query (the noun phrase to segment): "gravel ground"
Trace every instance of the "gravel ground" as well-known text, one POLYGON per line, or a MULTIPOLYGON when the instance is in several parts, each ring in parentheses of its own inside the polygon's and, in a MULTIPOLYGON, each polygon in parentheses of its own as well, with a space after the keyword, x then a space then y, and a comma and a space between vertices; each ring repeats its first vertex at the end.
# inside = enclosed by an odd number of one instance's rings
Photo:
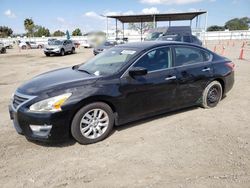
MULTIPOLYGON (((246 60, 238 60, 241 42, 236 42, 234 46, 226 46, 225 55, 232 59, 236 65, 235 86, 216 108, 207 110, 200 108, 190 108, 118 127, 106 140, 92 145, 80 145, 72 140, 61 144, 51 145, 27 141, 23 136, 17 134, 13 127, 8 114, 8 105, 10 97, 18 85, 40 73, 57 68, 74 65, 84 61, 92 56, 92 49, 78 49, 76 54, 62 57, 45 57, 41 50, 24 50, 20 52, 16 49, 11 49, 5 54, 0 54, 0 95, 0 181, 1 187, 126 187, 219 187, 250 187, 250 74, 250 53, 246 54, 246 60)), ((214 44, 207 44, 209 48, 214 49, 214 44)))

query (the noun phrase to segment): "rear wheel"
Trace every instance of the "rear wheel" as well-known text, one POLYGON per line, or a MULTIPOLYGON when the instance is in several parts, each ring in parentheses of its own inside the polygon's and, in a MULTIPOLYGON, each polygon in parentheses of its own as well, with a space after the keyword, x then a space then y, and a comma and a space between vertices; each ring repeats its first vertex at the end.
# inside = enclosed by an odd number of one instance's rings
POLYGON ((25 45, 20 48, 24 49, 27 49, 27 47, 25 45))
POLYGON ((62 56, 66 55, 65 54, 65 53, 64 49, 61 49, 60 54, 62 56))
POLYGON ((222 87, 219 81, 213 81, 209 84, 208 84, 206 88, 204 89, 202 97, 202 102, 201 106, 205 108, 211 108, 216 106, 220 101, 222 97, 223 92, 222 87))
POLYGON ((76 53, 75 52, 75 48, 73 47, 71 51, 72 54, 76 53))
POLYGON ((85 106, 78 111, 73 119, 71 127, 71 132, 73 137, 81 144, 89 144, 98 142, 106 138, 111 131, 113 127, 114 123, 114 117, 112 109, 107 104, 100 102, 96 102, 85 106))

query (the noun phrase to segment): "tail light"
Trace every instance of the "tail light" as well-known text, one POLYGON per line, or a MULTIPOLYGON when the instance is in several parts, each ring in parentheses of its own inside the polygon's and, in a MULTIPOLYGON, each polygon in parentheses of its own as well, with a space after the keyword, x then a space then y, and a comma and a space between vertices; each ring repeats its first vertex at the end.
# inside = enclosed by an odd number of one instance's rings
POLYGON ((226 65, 227 66, 232 69, 233 72, 235 69, 235 64, 232 62, 227 62, 226 65))

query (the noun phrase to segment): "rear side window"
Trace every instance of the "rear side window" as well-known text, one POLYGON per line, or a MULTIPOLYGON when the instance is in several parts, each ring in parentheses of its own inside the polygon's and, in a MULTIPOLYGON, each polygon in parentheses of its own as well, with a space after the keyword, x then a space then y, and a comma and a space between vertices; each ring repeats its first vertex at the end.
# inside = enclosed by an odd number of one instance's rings
POLYGON ((189 36, 183 36, 183 42, 191 43, 192 41, 191 42, 191 37, 189 36))
POLYGON ((179 66, 191 64, 203 62, 209 61, 211 55, 208 53, 202 50, 197 48, 187 47, 175 47, 175 66, 179 66))

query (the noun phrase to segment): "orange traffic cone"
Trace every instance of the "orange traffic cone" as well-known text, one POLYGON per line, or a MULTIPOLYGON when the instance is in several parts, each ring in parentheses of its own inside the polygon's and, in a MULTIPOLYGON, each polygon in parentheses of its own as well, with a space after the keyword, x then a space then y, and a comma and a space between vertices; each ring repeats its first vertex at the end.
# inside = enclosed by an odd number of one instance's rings
POLYGON ((243 60, 244 49, 242 47, 240 52, 239 59, 242 60, 243 60))

